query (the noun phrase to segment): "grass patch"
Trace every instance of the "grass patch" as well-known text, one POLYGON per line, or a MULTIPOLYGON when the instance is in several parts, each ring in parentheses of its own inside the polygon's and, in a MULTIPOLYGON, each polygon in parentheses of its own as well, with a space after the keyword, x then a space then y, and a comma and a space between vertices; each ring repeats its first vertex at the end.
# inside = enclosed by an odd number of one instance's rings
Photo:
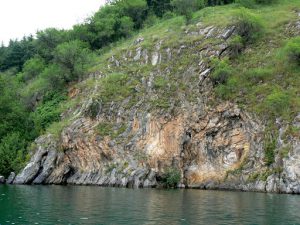
POLYGON ((117 124, 112 123, 114 122, 101 122, 96 128, 96 132, 100 135, 104 137, 107 136, 111 137, 113 139, 117 138, 119 136, 126 131, 127 127, 125 123, 117 124))

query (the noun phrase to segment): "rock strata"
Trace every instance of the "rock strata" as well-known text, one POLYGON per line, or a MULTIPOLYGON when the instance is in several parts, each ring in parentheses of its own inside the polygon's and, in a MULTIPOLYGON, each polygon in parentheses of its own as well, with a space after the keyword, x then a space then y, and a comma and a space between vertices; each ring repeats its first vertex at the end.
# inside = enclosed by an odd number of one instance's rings
MULTIPOLYGON (((280 158, 272 165, 268 167, 264 160, 264 125, 255 116, 240 108, 234 103, 218 101, 213 94, 213 83, 210 78, 212 70, 206 61, 214 57, 224 57, 229 54, 227 44, 235 31, 234 26, 223 29, 211 26, 206 27, 200 23, 192 30, 186 30, 185 34, 199 39, 191 43, 181 43, 177 46, 167 46, 166 40, 157 40, 149 50, 142 45, 146 40, 142 37, 133 42, 133 48, 119 52, 119 56, 110 56, 107 62, 111 70, 123 71, 128 65, 139 68, 136 73, 132 71, 130 76, 137 76, 139 85, 130 85, 138 95, 134 102, 131 97, 121 96, 119 101, 115 100, 105 104, 101 99, 95 100, 91 97, 100 91, 98 84, 106 75, 99 72, 100 76, 93 76, 95 87, 79 91, 73 98, 83 99, 77 107, 66 112, 63 116, 71 115, 70 123, 64 127, 58 138, 54 135, 49 134, 39 137, 35 142, 36 147, 29 163, 14 179, 13 184, 71 184, 128 187, 162 187, 171 168, 180 174, 180 178, 177 182, 177 187, 211 189, 224 189, 250 191, 296 193, 300 193, 300 141, 296 138, 289 142, 291 150, 286 158, 280 158), (172 65, 188 59, 184 69, 172 65), (139 76, 142 70, 152 68, 146 76, 139 76), (157 91, 160 86, 165 88, 163 94, 157 91), (184 93, 179 92, 180 87, 185 89, 184 93), (95 111, 90 117, 91 108, 95 111), (170 80, 178 78, 175 83, 170 80), (163 101, 166 94, 167 101, 163 101)), ((299 115, 294 122, 294 126, 299 126, 299 115)))

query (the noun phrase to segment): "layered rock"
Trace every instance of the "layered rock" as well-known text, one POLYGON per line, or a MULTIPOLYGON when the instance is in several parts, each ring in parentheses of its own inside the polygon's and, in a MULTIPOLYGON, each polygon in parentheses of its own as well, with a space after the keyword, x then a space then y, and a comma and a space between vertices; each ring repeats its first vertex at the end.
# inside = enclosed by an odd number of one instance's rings
MULTIPOLYGON (((63 118, 72 117, 71 123, 64 128, 58 138, 50 134, 40 137, 35 141, 36 147, 30 162, 14 180, 14 184, 74 184, 129 187, 156 187, 161 185, 168 170, 173 167, 181 173, 180 187, 212 189, 233 189, 237 190, 300 193, 299 177, 300 173, 299 155, 300 148, 299 139, 292 140, 292 150, 287 158, 277 160, 271 169, 264 162, 264 126, 255 117, 233 103, 217 101, 213 95, 213 84, 210 79, 212 69, 206 61, 213 57, 225 57, 229 52, 227 41, 235 32, 234 26, 223 29, 204 25, 199 23, 193 29, 184 31, 186 36, 198 37, 192 44, 184 43, 177 46, 164 46, 164 40, 156 41, 150 50, 143 47, 144 38, 140 37, 133 44, 133 49, 119 52, 118 56, 113 55, 108 58, 107 63, 110 70, 122 71, 127 65, 136 66, 152 66, 152 70, 145 76, 139 76, 139 70, 136 75, 141 83, 134 88, 138 94, 136 103, 132 104, 130 96, 118 102, 114 101, 104 104, 101 100, 93 98, 100 90, 98 83, 107 76, 101 72, 90 75, 94 82, 94 89, 77 90, 73 88, 69 97, 83 99, 80 105, 64 113, 63 118), (155 90, 155 79, 160 78, 168 79, 173 75, 186 86, 185 93, 173 91, 172 96, 168 97, 168 109, 153 109, 153 101, 157 101, 165 94, 155 90), (182 61, 193 55, 184 72, 179 73, 171 64, 182 61), (101 134, 96 129, 105 123, 111 123, 113 134, 101 134), (171 66, 163 67, 164 63, 171 66), (93 112, 91 117, 91 107, 93 112)), ((167 91, 171 91, 171 84, 166 84, 167 91)), ((299 125, 298 116, 295 120, 295 126, 299 125)))
POLYGON ((13 172, 12 171, 6 181, 6 184, 13 184, 14 180, 15 180, 16 174, 13 172))

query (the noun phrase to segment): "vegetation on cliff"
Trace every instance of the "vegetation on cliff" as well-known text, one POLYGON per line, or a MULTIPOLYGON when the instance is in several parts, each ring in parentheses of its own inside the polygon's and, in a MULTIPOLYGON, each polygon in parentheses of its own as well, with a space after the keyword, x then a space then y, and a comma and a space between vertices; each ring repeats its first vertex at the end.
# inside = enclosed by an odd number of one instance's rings
MULTIPOLYGON (((118 49, 130 48, 128 40, 142 36, 146 39, 142 44, 147 46, 147 42, 160 39, 167 35, 169 43, 179 43, 185 41, 195 41, 190 37, 183 40, 181 34, 183 30, 192 29, 198 22, 219 27, 236 26, 236 35, 229 40, 230 56, 226 57, 207 59, 213 71, 211 77, 213 81, 215 93, 219 101, 228 100, 238 104, 239 106, 257 114, 272 128, 275 123, 275 119, 280 117, 288 124, 300 110, 299 86, 300 60, 300 42, 298 37, 300 26, 296 22, 300 8, 300 3, 295 0, 237 0, 235 4, 233 0, 165 0, 161 1, 149 0, 118 0, 103 7, 84 23, 76 25, 70 30, 59 30, 51 28, 38 32, 36 38, 28 37, 10 42, 8 46, 1 46, 0 51, 0 119, 0 173, 6 176, 12 171, 18 171, 27 159, 31 142, 40 135, 50 130, 52 133, 60 132, 67 119, 63 113, 78 102, 70 101, 67 91, 100 69, 110 75, 103 79, 100 84, 101 90, 95 96, 104 105, 114 101, 119 101, 130 96, 128 107, 138 102, 139 98, 137 88, 144 75, 149 73, 152 68, 143 67, 143 71, 139 71, 141 77, 130 76, 134 71, 142 68, 121 67, 118 72, 113 72, 106 66, 108 58, 118 49)), ((179 98, 180 92, 189 92, 184 82, 175 76, 156 78, 154 82, 155 95, 147 98, 153 109, 167 109, 174 103, 171 99, 179 98)), ((98 129, 99 133, 105 135, 116 135, 112 128, 113 124, 105 122, 98 129)), ((184 65, 195 59, 191 56, 178 62, 172 62, 172 66, 184 74, 184 65)), ((273 144, 266 148, 266 162, 271 165, 274 160, 273 144)), ((93 116, 100 106, 96 102, 89 113, 93 116)), ((276 135, 275 129, 270 129, 271 138, 276 135)), ((170 187, 179 180, 176 173, 176 182, 171 180, 170 187)), ((118 126, 120 130, 124 131, 124 126, 118 126)), ((196 97, 191 93, 190 98, 196 97)))

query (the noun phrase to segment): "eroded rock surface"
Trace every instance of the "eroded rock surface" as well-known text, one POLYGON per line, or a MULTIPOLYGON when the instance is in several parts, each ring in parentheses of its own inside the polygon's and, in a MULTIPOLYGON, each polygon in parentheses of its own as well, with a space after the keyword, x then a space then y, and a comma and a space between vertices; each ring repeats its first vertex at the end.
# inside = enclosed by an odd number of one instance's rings
MULTIPOLYGON (((141 85, 135 87, 135 91, 141 94, 135 104, 130 104, 130 96, 119 102, 113 101, 106 105, 90 96, 100 91, 97 82, 106 76, 100 72, 91 76, 95 81, 94 90, 72 91, 72 96, 84 99, 78 107, 65 113, 63 117, 70 115, 74 118, 70 124, 65 127, 58 138, 50 134, 37 138, 35 151, 29 163, 14 180, 14 184, 76 184, 127 187, 155 187, 160 186, 165 175, 169 168, 175 168, 182 174, 178 187, 213 189, 233 189, 240 190, 296 193, 300 193, 300 143, 298 139, 292 140, 292 150, 287 158, 280 159, 280 171, 276 165, 271 171, 264 163, 264 126, 256 118, 232 103, 216 101, 212 93, 213 84, 210 79, 211 69, 205 60, 215 57, 223 57, 230 53, 226 42, 234 35, 235 27, 220 29, 212 26, 206 27, 199 23, 194 29, 185 31, 185 35, 198 37, 199 40, 191 44, 181 44, 177 46, 164 46, 164 40, 158 40, 151 49, 143 48, 144 38, 140 36, 133 44, 134 48, 119 53, 119 57, 113 56, 108 59, 109 68, 117 68, 122 71, 122 66, 129 64, 137 65, 152 66, 152 70, 147 75, 140 78, 141 85), (169 79, 170 73, 186 86, 186 94, 172 90, 172 96, 168 97, 168 108, 164 110, 153 109, 152 101, 157 101, 164 96, 156 91, 155 79, 160 78, 169 79), (164 63, 171 64, 187 58, 193 56, 184 72, 178 72, 176 68, 164 67, 164 63), (100 135, 96 128, 105 122, 113 123, 114 135, 100 135), (91 106, 94 110, 93 117, 89 116, 91 106)), ((295 120, 295 127, 300 125, 299 116, 295 120)), ((170 90, 172 85, 165 84, 170 90)))

